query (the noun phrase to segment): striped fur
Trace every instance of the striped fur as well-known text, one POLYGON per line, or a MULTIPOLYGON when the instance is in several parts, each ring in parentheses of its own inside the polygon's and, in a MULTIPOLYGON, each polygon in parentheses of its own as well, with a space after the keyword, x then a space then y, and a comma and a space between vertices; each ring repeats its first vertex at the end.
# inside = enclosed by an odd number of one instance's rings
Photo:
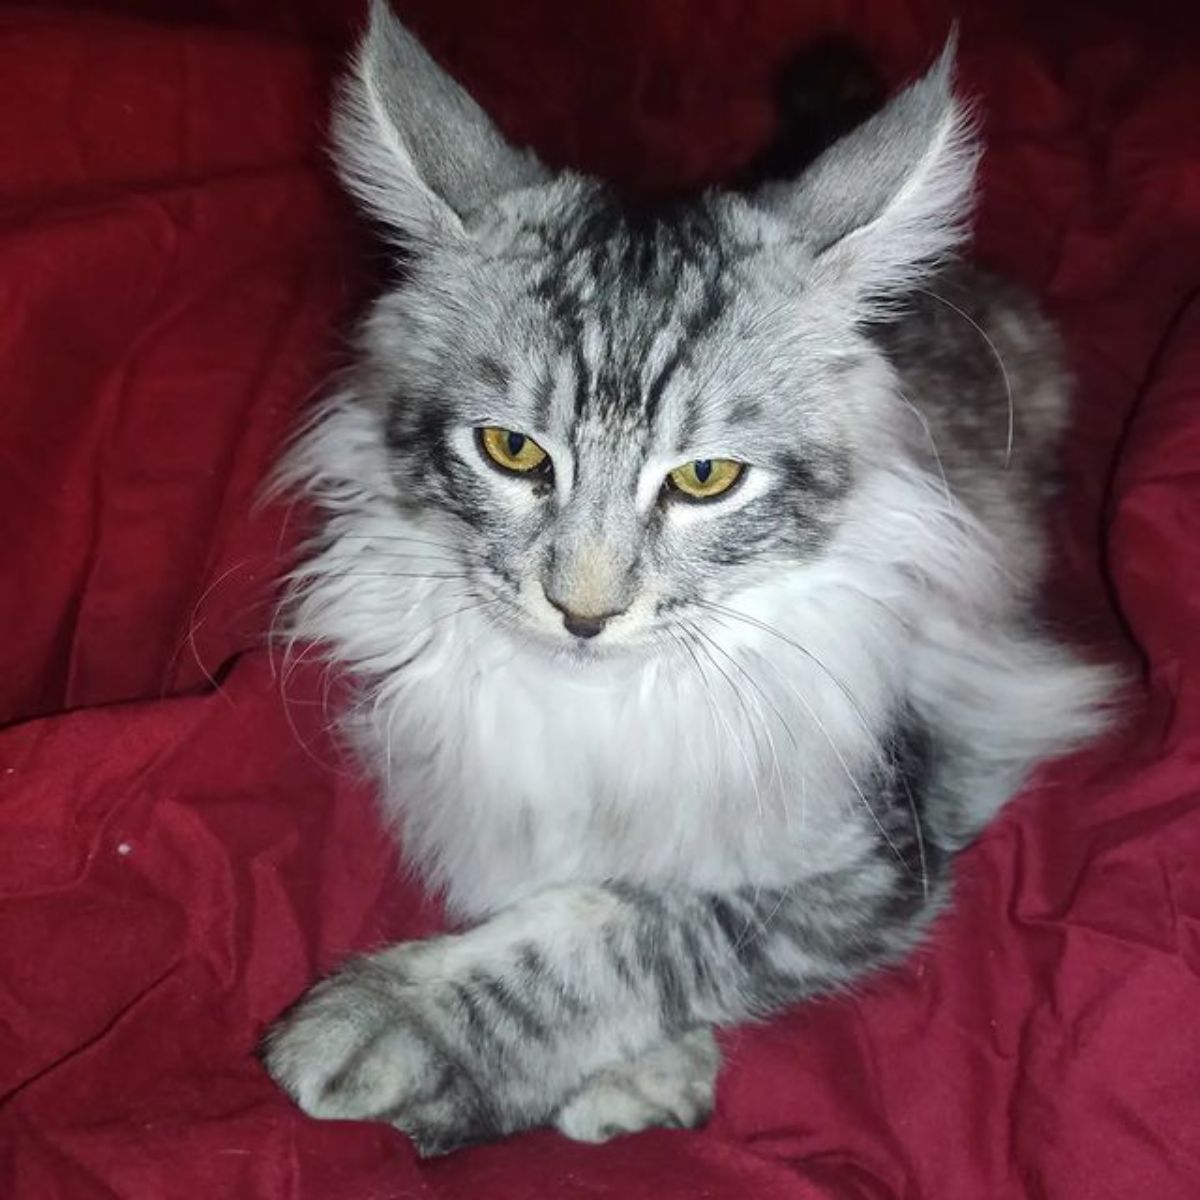
POLYGON ((375 770, 410 861, 446 899, 460 931, 366 956, 320 984, 275 1026, 264 1051, 268 1069, 311 1115, 389 1120, 429 1153, 547 1123, 588 1141, 654 1124, 696 1124, 710 1109, 718 1059, 710 1031, 840 987, 909 951, 945 900, 951 856, 978 833, 1038 762, 1093 733, 1109 681, 1035 628, 1030 606, 1044 557, 1036 514, 1067 394, 1051 330, 1019 294, 944 262, 961 239, 977 154, 969 123, 950 89, 950 51, 930 72, 791 183, 635 208, 592 179, 550 172, 504 139, 377 1, 337 126, 345 178, 407 257, 406 279, 379 299, 362 330, 357 367, 300 441, 284 475, 322 510, 321 532, 291 583, 290 629, 354 672, 361 690, 346 726, 375 770), (548 453, 553 467, 516 479, 484 461, 475 430, 492 424, 530 434, 548 453), (680 463, 715 456, 750 464, 720 500, 689 504, 663 484, 680 463), (586 642, 566 628, 556 605, 608 619, 586 642))

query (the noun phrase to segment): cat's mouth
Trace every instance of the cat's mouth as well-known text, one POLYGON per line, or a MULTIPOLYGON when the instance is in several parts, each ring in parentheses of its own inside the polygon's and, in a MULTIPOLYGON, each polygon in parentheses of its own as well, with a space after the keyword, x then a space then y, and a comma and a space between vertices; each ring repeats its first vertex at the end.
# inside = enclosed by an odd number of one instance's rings
POLYGON ((646 650, 645 639, 639 636, 639 621, 626 611, 594 617, 572 612, 549 601, 539 583, 527 583, 515 590, 499 585, 497 580, 479 579, 476 591, 484 598, 478 606, 481 615, 515 641, 533 646, 553 657, 581 665, 635 655, 646 650))
POLYGON ((572 632, 560 621, 547 620, 542 614, 532 614, 518 603, 510 601, 493 611, 510 637, 553 660, 583 669, 601 664, 643 659, 652 648, 655 641, 638 636, 629 622, 613 622, 598 630, 587 629, 582 634, 572 632))
POLYGON ((533 631, 534 638, 557 658, 583 667, 599 663, 635 657, 646 649, 640 643, 606 630, 592 636, 581 637, 565 631, 547 631, 540 628, 533 631))

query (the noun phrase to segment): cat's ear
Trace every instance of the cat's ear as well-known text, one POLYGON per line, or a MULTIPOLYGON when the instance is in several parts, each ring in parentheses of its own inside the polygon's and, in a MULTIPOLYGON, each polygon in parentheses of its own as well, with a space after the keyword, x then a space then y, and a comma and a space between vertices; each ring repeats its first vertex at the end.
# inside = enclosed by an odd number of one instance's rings
POLYGON ((953 77, 956 37, 952 34, 934 67, 891 100, 883 109, 825 151, 795 182, 764 186, 757 199, 786 220, 812 255, 817 279, 848 291, 855 301, 867 305, 885 303, 958 246, 966 234, 979 149, 973 120, 965 104, 954 94, 953 77))
POLYGON ((472 97, 443 71, 392 13, 386 0, 370 0, 369 26, 359 45, 335 115, 333 133, 336 157, 344 182, 373 215, 406 242, 419 244, 462 234, 462 221, 496 196, 546 180, 550 175, 531 153, 511 147, 472 97))

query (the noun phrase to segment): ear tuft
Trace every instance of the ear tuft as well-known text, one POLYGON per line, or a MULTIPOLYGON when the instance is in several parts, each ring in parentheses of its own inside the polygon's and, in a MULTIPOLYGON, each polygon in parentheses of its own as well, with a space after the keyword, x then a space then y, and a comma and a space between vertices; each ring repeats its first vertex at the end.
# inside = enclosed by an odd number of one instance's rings
POLYGON ((333 125, 335 154, 344 182, 374 216, 412 242, 439 240, 462 233, 462 221, 503 193, 544 182, 550 175, 530 152, 511 147, 476 102, 440 68, 412 34, 394 16, 386 0, 371 0, 369 22, 343 86, 333 125))
POLYGON ((765 187, 759 199, 794 226, 813 254, 818 278, 850 289, 857 300, 869 309, 901 294, 962 243, 967 234, 979 147, 975 124, 967 106, 953 93, 953 69, 957 38, 953 32, 936 63, 927 73, 893 98, 882 110, 825 152, 796 182, 765 187))

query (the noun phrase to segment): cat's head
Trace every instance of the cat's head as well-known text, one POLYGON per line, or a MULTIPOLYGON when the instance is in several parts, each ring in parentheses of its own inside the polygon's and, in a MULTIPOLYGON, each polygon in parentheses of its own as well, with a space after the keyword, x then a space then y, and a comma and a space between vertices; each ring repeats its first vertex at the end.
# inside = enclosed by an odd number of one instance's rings
POLYGON ((967 121, 951 90, 951 54, 797 178, 746 196, 713 191, 685 205, 631 208, 594 179, 549 171, 529 153, 511 147, 478 106, 377 0, 334 128, 342 176, 408 260, 404 282, 380 298, 366 326, 359 388, 384 409, 391 476, 407 520, 419 514, 469 573, 471 587, 505 623, 553 645, 601 650, 644 646, 759 579, 819 560, 877 449, 880 360, 863 330, 961 240, 977 154, 967 121))

